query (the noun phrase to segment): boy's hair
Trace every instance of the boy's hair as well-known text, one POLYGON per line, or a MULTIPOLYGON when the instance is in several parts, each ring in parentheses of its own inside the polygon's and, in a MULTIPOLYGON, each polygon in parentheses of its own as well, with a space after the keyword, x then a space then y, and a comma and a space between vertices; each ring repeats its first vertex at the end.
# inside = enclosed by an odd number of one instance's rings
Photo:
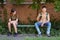
POLYGON ((42 10, 44 8, 46 8, 46 6, 42 6, 42 10))

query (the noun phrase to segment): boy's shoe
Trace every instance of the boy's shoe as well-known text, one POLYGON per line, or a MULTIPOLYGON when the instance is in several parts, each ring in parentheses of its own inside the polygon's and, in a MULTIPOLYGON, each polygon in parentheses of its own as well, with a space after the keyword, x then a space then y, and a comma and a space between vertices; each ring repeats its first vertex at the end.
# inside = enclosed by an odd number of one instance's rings
POLYGON ((14 33, 14 37, 18 36, 18 33, 14 33))
POLYGON ((49 37, 51 37, 51 35, 49 34, 46 35, 49 37))
POLYGON ((11 36, 13 34, 10 32, 8 32, 7 36, 11 36))
POLYGON ((36 36, 40 37, 43 35, 39 34, 36 36))

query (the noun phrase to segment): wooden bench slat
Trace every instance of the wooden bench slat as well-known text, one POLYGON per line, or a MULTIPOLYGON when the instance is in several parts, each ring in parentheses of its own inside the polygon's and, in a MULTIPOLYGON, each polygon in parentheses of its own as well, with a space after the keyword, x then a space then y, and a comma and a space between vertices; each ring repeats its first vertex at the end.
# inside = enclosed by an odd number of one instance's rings
POLYGON ((34 27, 34 25, 18 25, 18 27, 34 27))

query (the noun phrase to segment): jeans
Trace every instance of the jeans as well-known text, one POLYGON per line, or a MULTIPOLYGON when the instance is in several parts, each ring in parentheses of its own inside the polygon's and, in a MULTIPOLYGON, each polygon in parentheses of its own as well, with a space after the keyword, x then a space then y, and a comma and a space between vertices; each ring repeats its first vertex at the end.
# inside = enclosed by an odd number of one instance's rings
MULTIPOLYGON (((41 27, 42 22, 36 22, 35 25, 36 31, 37 29, 38 34, 41 34, 41 32, 39 28, 39 25, 41 27)), ((50 34, 51 24, 51 22, 48 22, 43 25, 46 25, 47 29, 46 33, 49 34, 50 34)))

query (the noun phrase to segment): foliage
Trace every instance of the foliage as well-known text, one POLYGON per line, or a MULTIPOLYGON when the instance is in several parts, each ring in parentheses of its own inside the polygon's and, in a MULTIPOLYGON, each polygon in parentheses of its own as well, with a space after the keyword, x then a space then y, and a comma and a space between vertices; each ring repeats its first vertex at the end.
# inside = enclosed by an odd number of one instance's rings
POLYGON ((3 9, 4 7, 4 3, 5 5, 6 0, 0 0, 0 5, 3 9))
POLYGON ((0 34, 4 34, 7 33, 7 10, 5 8, 3 11, 4 16, 4 20, 0 25, 0 34))
POLYGON ((4 0, 0 0, 0 4, 1 2, 3 5, 4 0))
POLYGON ((46 0, 46 3, 53 3, 57 0, 46 0))
POLYGON ((32 8, 33 9, 39 9, 40 7, 40 0, 31 0, 33 1, 32 8))
MULTIPOLYGON (((40 8, 41 1, 42 2, 49 3, 54 3, 55 5, 55 11, 60 11, 60 0, 32 0, 33 2, 32 6, 31 4, 32 9, 36 9, 39 10, 40 8)), ((12 3, 18 5, 19 5, 25 1, 26 0, 10 0, 11 2, 12 3)))
POLYGON ((2 31, 2 25, 3 23, 1 13, 2 15, 2 11, 0 11, 0 34, 2 31))
POLYGON ((2 22, 2 15, 1 17, 2 11, 0 11, 0 26, 2 22))
POLYGON ((33 9, 38 9, 39 11, 41 2, 45 2, 41 4, 50 3, 54 3, 56 1, 54 0, 31 0, 33 1, 32 8, 33 9))
POLYGON ((41 1, 42 2, 49 3, 53 3, 55 5, 54 9, 55 7, 55 11, 60 11, 60 0, 42 0, 44 1, 40 0, 33 0, 32 9, 36 9, 39 10, 40 8, 41 1))
POLYGON ((58 11, 56 12, 60 11, 60 0, 56 0, 58 1, 55 1, 54 6, 55 4, 55 11, 58 11))
POLYGON ((11 3, 17 5, 19 5, 23 2, 25 1, 23 0, 10 0, 11 3))

